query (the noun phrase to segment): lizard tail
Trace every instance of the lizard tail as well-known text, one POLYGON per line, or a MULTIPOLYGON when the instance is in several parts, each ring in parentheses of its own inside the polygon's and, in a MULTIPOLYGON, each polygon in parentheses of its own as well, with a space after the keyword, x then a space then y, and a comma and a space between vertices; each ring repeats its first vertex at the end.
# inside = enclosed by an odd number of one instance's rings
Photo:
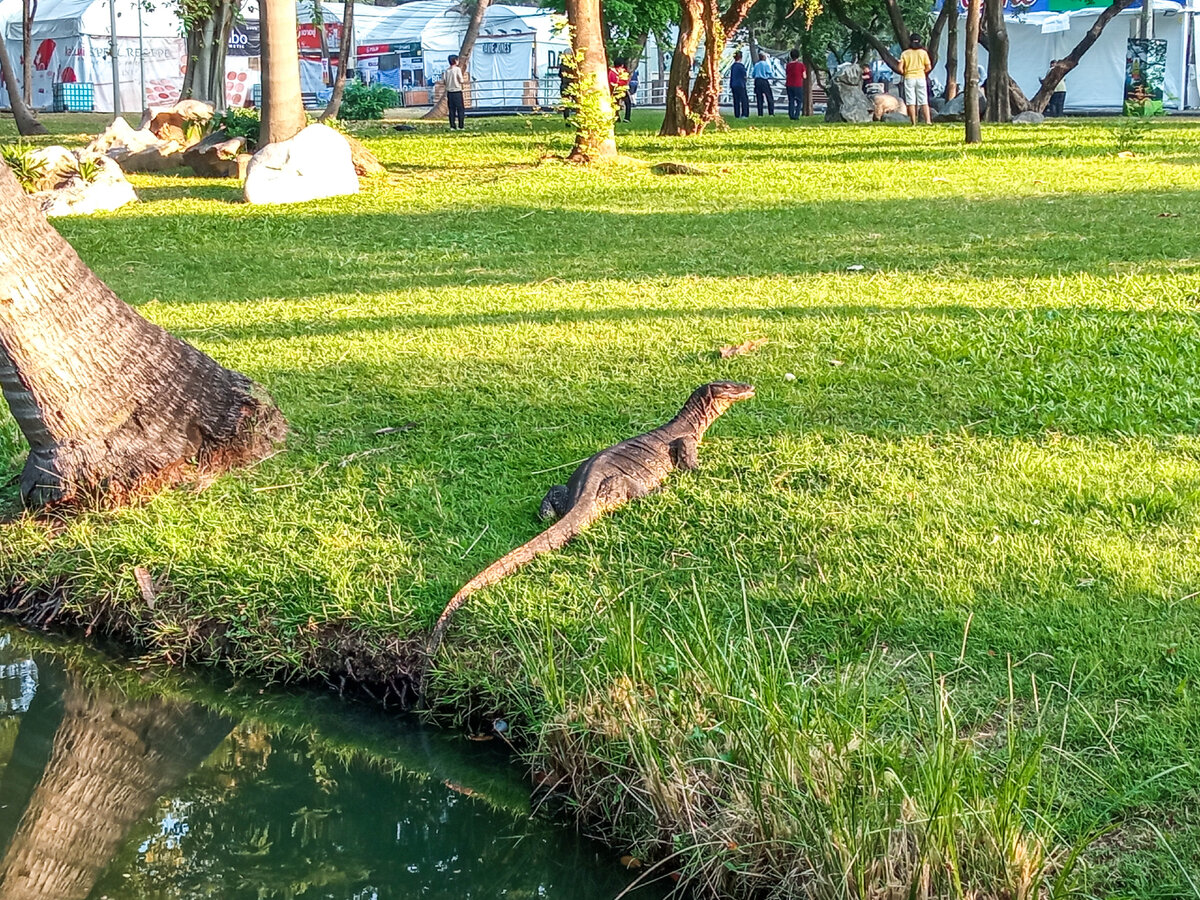
POLYGON ((453 596, 437 620, 426 646, 426 657, 431 660, 439 647, 451 617, 466 601, 476 591, 494 584, 542 554, 562 547, 579 533, 586 522, 585 517, 572 510, 536 537, 492 563, 469 581, 453 596))

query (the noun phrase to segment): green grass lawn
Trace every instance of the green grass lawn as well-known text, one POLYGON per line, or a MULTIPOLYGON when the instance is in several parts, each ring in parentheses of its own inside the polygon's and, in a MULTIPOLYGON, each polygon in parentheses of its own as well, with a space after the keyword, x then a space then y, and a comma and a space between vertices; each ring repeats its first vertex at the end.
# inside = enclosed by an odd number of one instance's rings
MULTIPOLYGON (((286 208, 247 208, 235 183, 166 175, 133 177, 141 205, 56 225, 100 275, 143 314, 269 388, 293 426, 286 452, 199 492, 173 491, 132 509, 85 513, 63 524, 24 517, 0 527, 0 582, 26 592, 65 587, 76 609, 99 597, 133 611, 146 638, 171 657, 212 658, 278 677, 303 676, 313 632, 345 623, 373 638, 420 634, 474 572, 536 533, 541 495, 595 450, 666 421, 696 385, 719 378, 753 382, 758 396, 719 419, 700 450, 701 466, 468 602, 452 624, 432 687, 453 715, 503 714, 538 765, 567 778, 583 813, 636 855, 670 852, 685 874, 730 893, 773 885, 794 896, 859 896, 912 875, 842 858, 848 881, 829 885, 805 868, 822 855, 894 852, 929 824, 947 783, 962 803, 956 847, 925 834, 920 866, 971 871, 980 896, 1021 896, 1009 882, 1035 846, 1073 846, 1097 828, 1079 890, 1124 898, 1200 896, 1200 209, 1200 128, 1174 120, 1134 131, 1110 119, 984 129, 984 145, 966 150, 959 127, 836 127, 754 119, 696 139, 658 139, 653 112, 619 129, 621 151, 648 161, 681 160, 708 168, 711 177, 657 176, 635 167, 592 172, 541 160, 570 146, 560 117, 471 121, 467 133, 367 131, 363 137, 390 170, 356 196, 286 208), (1025 830, 1004 850, 1004 874, 970 862, 1004 827, 979 828, 973 810, 1003 808, 996 786, 1022 783, 1025 830), (187 602, 144 611, 132 567, 145 566, 187 602), (228 624, 219 647, 189 624, 201 618, 228 624), (720 346, 765 338, 757 352, 722 360, 720 346), (809 818, 850 837, 821 845, 809 818), (995 776, 1014 761, 1031 760, 1029 778, 995 776)), ((23 441, 9 419, 0 420, 0 484, 20 470, 23 441)), ((58 132, 95 131, 96 120, 64 116, 58 132)))

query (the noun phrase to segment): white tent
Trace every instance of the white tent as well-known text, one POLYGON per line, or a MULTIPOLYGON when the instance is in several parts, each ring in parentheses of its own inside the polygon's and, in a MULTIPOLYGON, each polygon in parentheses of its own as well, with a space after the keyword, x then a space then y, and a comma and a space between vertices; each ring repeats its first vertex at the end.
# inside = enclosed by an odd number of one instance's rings
MULTIPOLYGON (((469 66, 474 106, 524 106, 528 98, 528 83, 556 72, 560 54, 569 49, 564 17, 548 9, 492 4, 487 10, 469 66)), ((418 0, 395 7, 355 6, 355 38, 358 60, 364 69, 378 71, 377 60, 395 54, 403 56, 400 69, 383 69, 379 79, 400 86, 403 71, 421 75, 416 83, 431 84, 439 78, 448 65, 448 56, 459 51, 470 17, 455 0, 418 0)))
MULTIPOLYGON (((117 43, 122 109, 140 111, 144 105, 171 103, 178 99, 187 58, 180 21, 173 4, 159 3, 152 10, 135 0, 40 0, 33 27, 34 65, 32 98, 35 108, 49 108, 53 102, 53 84, 79 82, 94 84, 96 110, 112 110, 111 20, 115 3, 117 43)), ((0 33, 6 40, 9 53, 17 67, 22 57, 20 0, 0 0, 0 33)), ((8 105, 7 95, 0 84, 0 105, 8 105)))
MULTIPOLYGON (((1035 93, 1052 60, 1066 56, 1083 37, 1101 12, 1096 8, 1064 12, 1013 12, 1007 6, 1005 17, 1009 35, 1009 67, 1011 75, 1028 97, 1035 93)), ((1067 91, 1065 108, 1119 108, 1124 100, 1127 39, 1136 35, 1141 10, 1134 8, 1124 11, 1111 21, 1077 66, 1064 80, 1067 91)), ((1167 70, 1163 104, 1168 108, 1183 108, 1185 83, 1187 105, 1196 106, 1200 99, 1197 93, 1194 68, 1189 71, 1186 65, 1186 46, 1192 38, 1190 18, 1181 5, 1171 0, 1153 0, 1154 36, 1167 42, 1167 70)), ((932 77, 944 82, 944 41, 932 77)), ((965 27, 959 26, 959 60, 964 59, 965 27)), ((979 47, 980 65, 986 74, 986 49, 979 47)))

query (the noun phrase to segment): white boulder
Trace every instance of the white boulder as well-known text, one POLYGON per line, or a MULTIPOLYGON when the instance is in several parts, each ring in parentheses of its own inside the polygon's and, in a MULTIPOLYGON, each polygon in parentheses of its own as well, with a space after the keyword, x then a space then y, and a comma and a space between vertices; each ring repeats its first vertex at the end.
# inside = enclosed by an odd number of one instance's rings
POLYGON ((245 201, 252 204, 294 203, 357 193, 359 188, 350 146, 343 135, 324 124, 311 124, 289 140, 266 145, 257 151, 249 162, 244 187, 245 201))

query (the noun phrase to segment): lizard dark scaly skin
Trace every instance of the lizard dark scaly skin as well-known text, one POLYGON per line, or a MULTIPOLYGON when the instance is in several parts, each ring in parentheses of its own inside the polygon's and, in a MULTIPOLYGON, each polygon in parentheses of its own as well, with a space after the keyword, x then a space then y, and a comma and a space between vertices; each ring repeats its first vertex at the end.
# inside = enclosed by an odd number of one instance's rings
POLYGON ((542 518, 559 519, 542 533, 485 568, 454 595, 439 618, 427 644, 427 657, 432 659, 454 612, 475 592, 493 584, 545 552, 558 549, 607 512, 657 489, 673 469, 691 470, 697 467, 697 448, 707 428, 734 403, 754 396, 753 386, 733 382, 715 382, 696 388, 676 417, 661 427, 611 446, 582 463, 566 484, 550 488, 541 506, 542 518))

